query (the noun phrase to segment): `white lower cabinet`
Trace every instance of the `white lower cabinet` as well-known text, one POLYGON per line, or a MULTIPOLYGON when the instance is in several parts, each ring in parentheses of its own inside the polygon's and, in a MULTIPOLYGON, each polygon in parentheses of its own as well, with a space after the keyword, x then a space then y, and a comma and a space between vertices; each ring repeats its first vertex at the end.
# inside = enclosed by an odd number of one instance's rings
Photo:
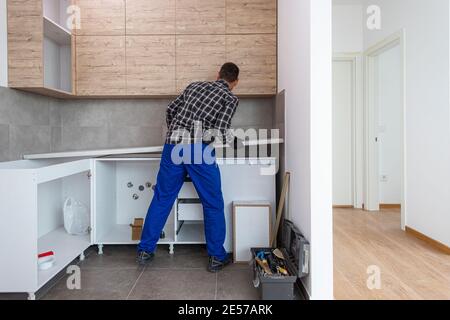
POLYGON ((91 204, 91 182, 90 178, 91 160, 84 160, 67 162, 57 161, 20 161, 0 163, 0 292, 28 292, 30 299, 34 299, 34 293, 37 291, 92 244, 90 235, 82 236, 73 236, 66 233, 63 222, 63 205, 66 198, 70 196, 76 198, 90 208, 91 204), (44 271, 38 269, 38 254, 52 250, 55 255, 56 261, 53 267, 44 271))
MULTIPOLYGON (((83 251, 92 245, 99 245, 100 253, 103 245, 116 244, 138 244, 132 240, 130 224, 137 218, 145 218, 150 203, 153 196, 160 158, 102 158, 75 160, 69 158, 58 160, 28 160, 0 163, 0 292, 28 292, 30 297, 59 272, 63 270, 78 256, 83 257, 83 251), (73 236, 66 233, 63 224, 63 205, 66 197, 72 197, 87 205, 91 213, 91 233, 85 236, 73 236), (51 268, 45 271, 38 270, 37 258, 38 254, 47 251, 54 251, 57 263, 51 268)), ((221 171, 222 186, 225 205, 226 233, 225 249, 232 252, 232 201, 266 201, 272 205, 272 212, 275 212, 275 176, 269 174, 267 168, 275 165, 275 159, 217 160, 221 171)), ((164 235, 158 244, 169 244, 170 253, 174 253, 174 244, 198 244, 205 243, 202 205, 196 202, 198 196, 191 182, 186 182, 173 207, 164 229, 164 235), (180 207, 181 199, 189 200, 180 207)))

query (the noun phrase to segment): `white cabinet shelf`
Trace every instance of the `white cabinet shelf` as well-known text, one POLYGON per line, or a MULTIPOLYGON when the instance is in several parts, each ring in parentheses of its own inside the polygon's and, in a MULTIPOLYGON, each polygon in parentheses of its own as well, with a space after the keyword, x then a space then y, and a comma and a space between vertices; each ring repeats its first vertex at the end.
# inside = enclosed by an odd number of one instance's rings
POLYGON ((44 36, 52 40, 56 43, 60 45, 70 46, 72 38, 71 39, 71 34, 69 31, 62 27, 52 20, 50 18, 44 17, 44 36))
POLYGON ((41 287, 62 270, 72 261, 91 245, 90 239, 90 235, 80 236, 74 236, 67 233, 63 227, 61 227, 43 236, 38 239, 38 252, 41 253, 51 251, 55 252, 55 265, 51 268, 47 270, 38 270, 38 287, 41 287))
MULTIPOLYGON (((98 244, 111 245, 133 244, 137 244, 140 242, 131 240, 131 227, 128 225, 123 225, 115 224, 108 229, 101 235, 98 236, 97 240, 98 244)), ((165 239, 161 239, 158 244, 169 244, 174 243, 173 231, 171 233, 169 228, 168 230, 165 230, 166 235, 165 239)))

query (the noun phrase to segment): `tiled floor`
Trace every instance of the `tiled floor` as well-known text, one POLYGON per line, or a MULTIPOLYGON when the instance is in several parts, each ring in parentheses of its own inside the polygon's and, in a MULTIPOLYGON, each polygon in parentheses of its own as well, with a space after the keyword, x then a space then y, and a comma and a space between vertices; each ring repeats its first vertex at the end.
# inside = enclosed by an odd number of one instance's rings
POLYGON ((206 271, 208 257, 204 246, 187 246, 177 245, 175 249, 175 255, 169 255, 167 246, 159 246, 155 259, 151 264, 145 267, 138 266, 135 261, 136 250, 134 246, 104 246, 104 255, 98 255, 94 246, 87 254, 85 261, 81 262, 75 261, 81 268, 81 290, 67 290, 67 283, 68 275, 62 273, 57 281, 40 292, 37 297, 45 300, 78 299, 100 300, 105 299, 171 299, 180 300, 205 299, 209 300, 213 299, 236 300, 242 299, 255 300, 259 299, 258 290, 254 288, 252 283, 253 275, 249 265, 231 265, 218 274, 212 274, 206 271))

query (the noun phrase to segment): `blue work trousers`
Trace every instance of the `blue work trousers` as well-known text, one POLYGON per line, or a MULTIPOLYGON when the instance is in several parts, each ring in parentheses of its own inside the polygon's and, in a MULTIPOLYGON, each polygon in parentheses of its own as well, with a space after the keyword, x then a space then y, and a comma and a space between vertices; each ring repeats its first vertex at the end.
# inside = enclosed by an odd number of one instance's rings
POLYGON ((227 254, 224 245, 226 230, 224 211, 224 202, 221 187, 221 180, 220 171, 215 159, 215 152, 212 146, 200 143, 196 144, 182 145, 166 144, 163 150, 159 172, 153 198, 147 213, 140 244, 138 246, 138 251, 154 252, 165 224, 180 190, 187 176, 190 177, 198 194, 203 207, 205 236, 208 254, 221 260, 225 259, 227 254))

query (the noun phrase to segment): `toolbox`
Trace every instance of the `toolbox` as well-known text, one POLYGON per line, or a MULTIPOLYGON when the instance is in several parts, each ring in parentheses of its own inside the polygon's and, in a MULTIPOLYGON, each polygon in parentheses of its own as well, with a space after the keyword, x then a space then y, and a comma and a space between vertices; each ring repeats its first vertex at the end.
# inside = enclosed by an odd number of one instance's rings
POLYGON ((295 299, 294 288, 296 281, 300 278, 306 277, 309 273, 309 255, 310 247, 308 241, 302 236, 300 232, 291 221, 285 220, 283 224, 282 237, 282 247, 278 248, 284 257, 284 259, 277 259, 273 253, 275 248, 251 248, 253 260, 254 282, 254 286, 259 289, 262 300, 291 300, 295 299), (272 269, 272 274, 268 274, 267 270, 261 266, 257 260, 261 261, 263 256, 269 260, 268 266, 275 264, 278 265, 276 262, 281 262, 284 266, 288 274, 284 275, 272 269), (272 262, 275 258, 275 263, 272 262))

